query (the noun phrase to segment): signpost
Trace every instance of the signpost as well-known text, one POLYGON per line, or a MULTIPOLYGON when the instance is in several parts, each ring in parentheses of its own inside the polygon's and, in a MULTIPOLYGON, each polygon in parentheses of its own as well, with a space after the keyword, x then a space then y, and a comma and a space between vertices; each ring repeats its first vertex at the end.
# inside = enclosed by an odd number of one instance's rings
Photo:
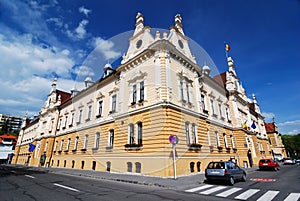
POLYGON ((176 152, 175 147, 176 149, 176 144, 177 144, 179 140, 177 136, 175 135, 170 135, 169 137, 169 141, 172 145, 173 164, 174 174, 174 178, 176 181, 176 152))

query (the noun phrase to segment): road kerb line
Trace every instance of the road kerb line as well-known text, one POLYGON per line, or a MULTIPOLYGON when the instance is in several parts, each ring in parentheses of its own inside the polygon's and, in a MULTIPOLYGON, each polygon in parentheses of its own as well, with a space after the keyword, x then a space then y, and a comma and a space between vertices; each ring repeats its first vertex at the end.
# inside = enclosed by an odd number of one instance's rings
POLYGON ((66 186, 55 183, 53 185, 63 188, 73 191, 77 192, 81 192, 79 190, 66 186))
POLYGON ((33 179, 36 178, 30 175, 24 175, 25 176, 33 179))

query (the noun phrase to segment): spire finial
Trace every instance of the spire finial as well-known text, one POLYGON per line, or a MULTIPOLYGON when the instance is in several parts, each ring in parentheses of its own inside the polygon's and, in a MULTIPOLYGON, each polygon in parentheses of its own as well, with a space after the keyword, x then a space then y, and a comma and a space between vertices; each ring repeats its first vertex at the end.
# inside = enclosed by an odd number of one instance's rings
POLYGON ((184 33, 182 29, 183 26, 182 21, 182 16, 181 18, 180 14, 177 14, 175 17, 175 26, 180 33, 184 35, 184 33))

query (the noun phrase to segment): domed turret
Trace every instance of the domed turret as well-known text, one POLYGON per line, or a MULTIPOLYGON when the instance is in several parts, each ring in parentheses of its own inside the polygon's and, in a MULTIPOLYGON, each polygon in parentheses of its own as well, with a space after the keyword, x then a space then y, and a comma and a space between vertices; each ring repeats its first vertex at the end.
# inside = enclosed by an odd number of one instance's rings
POLYGON ((104 73, 103 78, 104 78, 113 73, 114 71, 111 65, 112 64, 107 63, 104 67, 104 73))
POLYGON ((210 67, 206 65, 204 65, 202 69, 203 74, 205 74, 209 76, 211 71, 210 67))
POLYGON ((85 82, 85 87, 87 88, 93 85, 94 82, 92 81, 91 77, 87 77, 84 82, 85 82))

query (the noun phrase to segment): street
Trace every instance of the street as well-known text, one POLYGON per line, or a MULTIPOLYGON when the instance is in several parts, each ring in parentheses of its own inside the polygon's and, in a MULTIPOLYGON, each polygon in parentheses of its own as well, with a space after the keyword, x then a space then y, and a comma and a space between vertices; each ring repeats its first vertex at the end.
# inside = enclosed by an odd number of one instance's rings
POLYGON ((274 200, 278 201, 281 200, 292 201, 299 200, 300 192, 299 165, 287 166, 282 166, 281 171, 254 171, 248 174, 247 182, 238 182, 233 186, 229 186, 217 183, 211 183, 209 184, 201 182, 197 185, 188 188, 182 183, 178 183, 178 188, 172 188, 152 186, 128 183, 89 178, 78 176, 73 176, 50 173, 47 169, 33 170, 26 167, 19 167, 0 165, 0 185, 1 201, 18 200, 26 201, 29 200, 62 200, 66 201, 71 200, 149 200, 237 200, 274 200))

